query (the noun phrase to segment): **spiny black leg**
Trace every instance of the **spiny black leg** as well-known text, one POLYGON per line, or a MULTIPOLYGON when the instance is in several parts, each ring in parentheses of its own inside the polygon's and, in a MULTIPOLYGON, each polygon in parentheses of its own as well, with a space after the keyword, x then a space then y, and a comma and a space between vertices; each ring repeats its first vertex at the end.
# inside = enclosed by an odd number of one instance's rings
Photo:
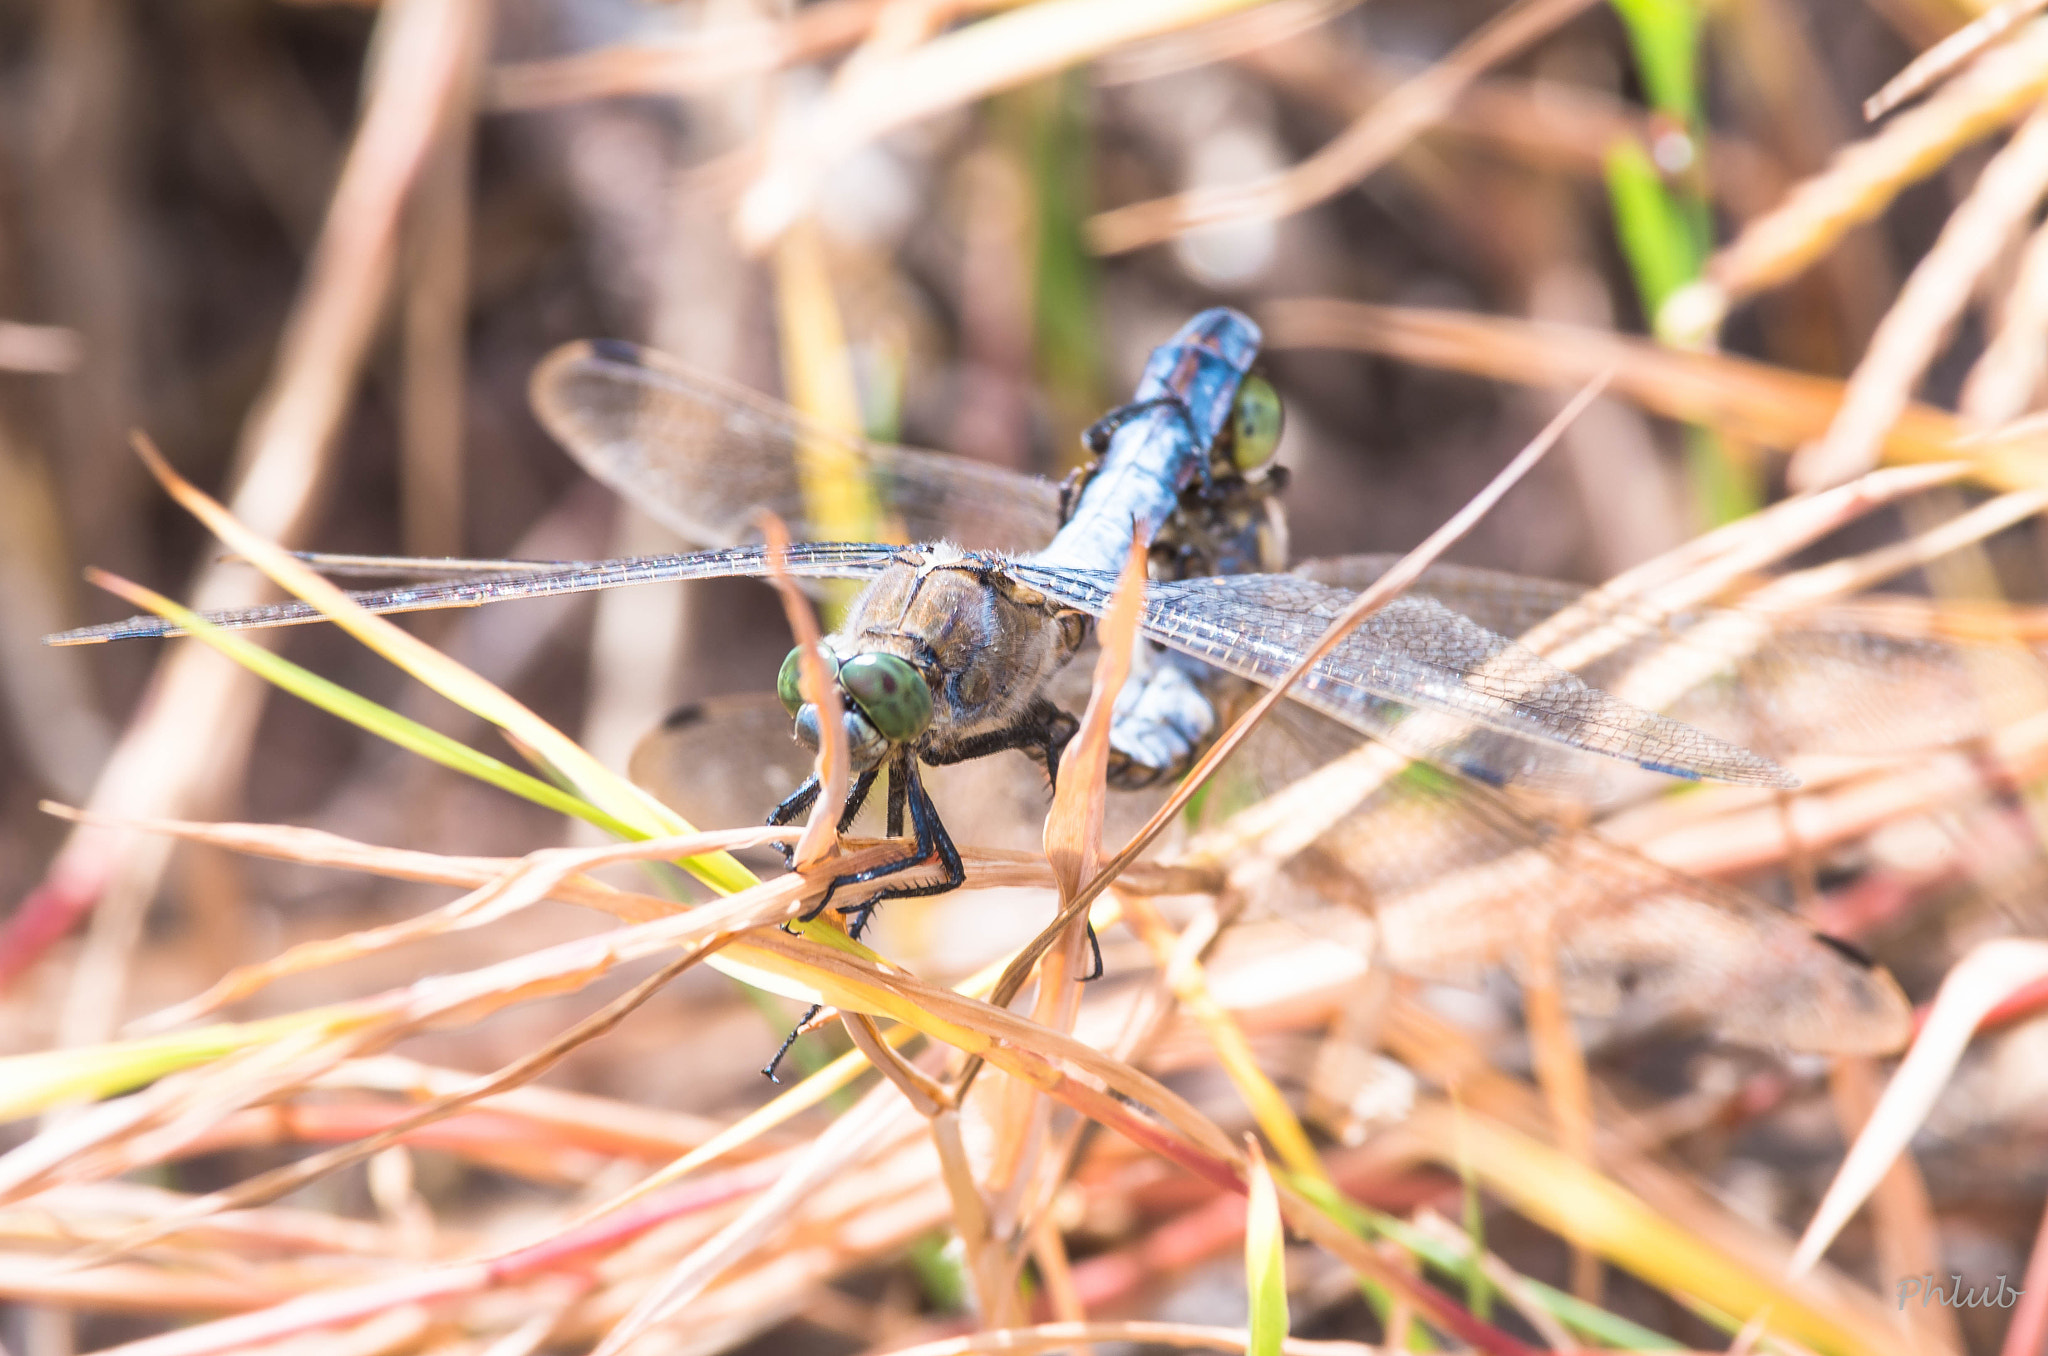
POLYGON ((849 793, 836 830, 842 834, 849 832, 873 787, 880 770, 872 769, 858 775, 849 793))
POLYGON ((1090 921, 1085 923, 1086 936, 1092 955, 1092 971, 1081 978, 1084 983, 1101 979, 1105 973, 1105 969, 1098 936, 1090 921))
POLYGON ((934 895, 958 888, 965 880, 964 866, 919 777, 915 760, 906 757, 904 764, 909 813, 915 834, 912 851, 901 859, 836 878, 828 888, 820 909, 841 886, 864 884, 937 859, 944 872, 942 880, 917 885, 887 887, 848 912, 865 911, 888 899, 934 895))
MULTIPOLYGON (((804 916, 805 920, 816 917, 828 905, 833 893, 843 885, 864 884, 936 858, 945 872, 941 880, 917 885, 888 887, 858 904, 841 911, 850 917, 849 936, 858 941, 878 904, 887 899, 925 896, 952 891, 965 882, 964 865, 918 774, 914 757, 907 748, 890 764, 892 815, 899 785, 903 786, 903 802, 907 807, 915 835, 912 854, 899 860, 833 879, 819 905, 804 916)), ((762 1072, 774 1082, 776 1069, 804 1027, 820 1009, 813 1005, 762 1072)))
POLYGON ((809 777, 788 797, 783 800, 767 818, 766 823, 772 826, 778 826, 790 823, 798 816, 807 811, 816 800, 821 790, 820 779, 814 774, 809 777))
POLYGON ((1037 698, 1015 725, 969 738, 944 751, 927 751, 923 761, 936 765, 949 765, 1011 749, 1034 749, 1040 751, 1046 764, 1049 779, 1056 780, 1059 761, 1066 745, 1078 728, 1078 721, 1045 698, 1037 698))
POLYGON ((906 750, 890 763, 886 823, 886 834, 892 838, 901 838, 904 833, 904 818, 908 792, 908 780, 907 765, 910 760, 910 754, 906 750))
MULTIPOLYGON (((899 752, 889 765, 889 785, 886 828, 889 838, 901 838, 904 833, 904 815, 908 800, 909 776, 906 768, 913 755, 906 749, 899 752)), ((848 930, 851 938, 858 942, 872 914, 872 902, 845 912, 851 919, 848 930)), ((924 845, 920 842, 919 849, 923 850, 924 845)))
POLYGON ((776 1070, 801 1035, 805 1026, 822 1010, 822 1005, 813 1004, 791 1030, 768 1063, 762 1068, 761 1073, 772 1082, 779 1084, 776 1070))
MULTIPOLYGON (((818 798, 822 784, 816 774, 809 777, 788 797, 779 804, 766 820, 767 825, 776 826, 789 824, 809 809, 818 798)), ((782 855, 786 869, 794 869, 793 845, 783 841, 772 841, 769 845, 782 855)))

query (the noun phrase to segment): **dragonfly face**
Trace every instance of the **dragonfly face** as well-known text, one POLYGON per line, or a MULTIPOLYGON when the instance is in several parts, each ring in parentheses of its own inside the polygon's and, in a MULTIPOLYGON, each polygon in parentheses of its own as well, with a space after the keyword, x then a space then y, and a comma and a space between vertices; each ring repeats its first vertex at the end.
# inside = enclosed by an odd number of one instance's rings
MULTIPOLYGON (((1035 731, 1044 718, 1043 687, 1087 638, 1087 614, 1055 604, 1011 578, 1001 558, 938 547, 908 554, 870 584, 853 604, 845 624, 824 641, 840 690, 852 769, 864 773, 880 766, 893 749, 907 748, 926 761, 944 764, 975 755, 980 745, 1013 732, 1035 731)), ((794 718, 796 738, 815 750, 820 738, 817 706, 803 701, 795 682, 798 654, 794 649, 784 664, 777 691, 794 718)))

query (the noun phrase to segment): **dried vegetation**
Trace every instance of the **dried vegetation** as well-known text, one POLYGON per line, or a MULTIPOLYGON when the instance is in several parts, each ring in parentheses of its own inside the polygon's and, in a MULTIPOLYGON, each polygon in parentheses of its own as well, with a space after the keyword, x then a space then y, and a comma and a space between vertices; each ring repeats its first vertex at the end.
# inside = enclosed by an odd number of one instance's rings
POLYGON ((2048 1342, 2048 985, 2042 509, 2048 506, 2048 25, 2038 1, 1512 0, 1497 8, 1387 0, 821 0, 801 6, 599 0, 385 0, 381 5, 48 0, 0 20, 8 88, 0 333, 0 888, 0 1347, 24 1355, 522 1356, 534 1352, 1657 1350, 2036 1353, 2048 1342), (1369 607, 1413 586, 1617 692, 1783 759, 1800 790, 1619 785, 1589 802, 1466 787, 1374 747, 1301 747, 1303 777, 1256 800, 1229 778, 1156 816, 1143 852, 1101 775, 1123 644, 1108 644, 1042 837, 978 833, 1034 774, 1009 754, 935 783, 960 832, 970 889, 888 906, 867 948, 822 922, 782 929, 832 876, 888 853, 817 818, 786 875, 754 876, 787 752, 744 752, 745 705, 717 706, 674 797, 710 805, 697 826, 618 775, 635 740, 677 699, 768 688, 804 598, 722 583, 505 606, 399 626, 364 614, 275 546, 585 559, 670 545, 573 475, 523 412, 525 372, 553 343, 595 332, 639 337, 838 424, 1056 477, 1151 342, 1217 300, 1258 317, 1290 415, 1296 555, 1403 550, 1450 518, 1426 554, 1321 562, 1369 607), (81 568, 138 607, 239 606, 287 588, 332 610, 338 627, 95 650, 44 650, 40 635, 109 612, 72 583, 81 568), (1548 419, 1558 447, 1494 510, 1469 496, 1548 419), (829 1005, 780 1087, 752 1073, 806 1000, 829 1005), (1926 1302, 1935 1283, 1994 1297, 1972 1309, 1926 1302), (1109 974, 1084 986, 1089 911, 1109 974))

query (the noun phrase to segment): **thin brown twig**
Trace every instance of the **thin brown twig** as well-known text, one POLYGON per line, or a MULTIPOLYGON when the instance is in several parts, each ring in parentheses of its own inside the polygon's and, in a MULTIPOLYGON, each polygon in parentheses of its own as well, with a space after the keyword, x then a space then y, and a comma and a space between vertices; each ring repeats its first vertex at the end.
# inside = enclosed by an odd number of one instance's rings
MULTIPOLYGON (((405 0, 382 10, 383 58, 292 315, 286 325, 273 377, 242 428, 232 512, 271 539, 297 537, 384 307, 402 214, 467 51, 466 29, 482 14, 480 0, 405 0)), ((262 706, 260 683, 198 647, 180 647, 162 659, 141 718, 126 731, 94 789, 91 809, 124 816, 179 814, 237 777, 262 706)), ((169 857, 163 842, 83 827, 70 835, 35 892, 0 931, 0 984, 22 971, 108 892, 112 902, 93 989, 76 992, 74 1033, 80 1040, 118 1020, 123 954, 169 857)), ((203 573, 194 591, 202 609, 260 602, 265 584, 245 571, 214 566, 203 573)))
MULTIPOLYGON (((1244 1330, 1155 1321, 1081 1323, 1061 1322, 977 1333, 893 1350, 887 1356, 1029 1356, 1091 1342, 1116 1342, 1232 1352, 1248 1350, 1249 1333, 1244 1330)), ((1382 1348, 1359 1342, 1310 1340, 1290 1337, 1283 1340, 1281 1351, 1287 1356, 1375 1356, 1382 1348)))
POLYGON ((74 1261, 79 1266, 94 1265, 174 1235, 210 1215, 266 1203, 343 1168, 366 1159, 411 1132, 444 1119, 495 1094, 535 1080, 577 1048, 606 1034, 682 973, 730 942, 737 933, 720 932, 696 942, 650 977, 529 1054, 461 1090, 437 1096, 394 1123, 364 1139, 314 1155, 197 1199, 180 1211, 83 1252, 74 1261))
POLYGON ((1823 438, 1795 456, 1787 473, 1797 489, 1821 489, 1858 475, 1875 463, 1885 432, 1908 403, 1910 394, 1945 340, 1976 282, 2048 191, 2048 109, 2036 111, 1989 164, 1968 197, 1949 218, 1935 244, 1914 269, 1891 309, 1884 316, 1845 391, 1843 401, 1823 438))
POLYGON ((1518 0, 1443 59, 1398 87, 1329 143, 1287 171, 1247 184, 1201 189, 1120 207, 1097 215, 1086 225, 1091 246, 1102 255, 1123 253, 1179 236, 1195 229, 1249 219, 1270 220, 1299 213, 1347 189, 1392 159, 1422 130, 1441 118, 1462 91, 1486 70, 1518 54, 1590 6, 1590 0, 1518 0))
POLYGON ((2047 5, 2048 0, 2002 0, 1922 53, 1863 102, 1862 111, 1866 119, 1872 122, 1944 79, 2047 5))
POLYGON ((1878 216, 1906 186, 1947 163, 1960 148, 2004 127, 2031 110, 2048 88, 2048 24, 2023 28, 2009 42, 1989 53, 1923 104, 1900 115, 1870 137, 1841 150, 1827 168, 1797 185, 1777 209, 1749 223, 1737 238, 1716 252, 1705 267, 1706 281, 1678 291, 1665 303, 1658 327, 1660 334, 1705 336, 1717 328, 1730 305, 1801 272, 1853 227, 1878 216))

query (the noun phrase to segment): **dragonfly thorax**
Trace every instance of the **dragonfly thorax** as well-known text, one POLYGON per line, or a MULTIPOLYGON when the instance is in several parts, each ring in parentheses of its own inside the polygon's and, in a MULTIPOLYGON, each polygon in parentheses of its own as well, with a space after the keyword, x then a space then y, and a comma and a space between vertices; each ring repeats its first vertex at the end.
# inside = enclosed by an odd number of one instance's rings
MULTIPOLYGON (((828 670, 837 676, 853 768, 860 772, 881 764, 893 748, 909 745, 929 761, 949 761, 964 743, 1013 728, 1028 719, 1046 684, 1066 663, 1088 635, 1088 615, 1055 602, 1013 578, 1001 556, 937 547, 915 548, 871 583, 851 606, 842 626, 824 641, 828 670)), ((816 747, 820 716, 796 688, 796 655, 793 651, 777 689, 795 718, 798 741, 816 747)))

